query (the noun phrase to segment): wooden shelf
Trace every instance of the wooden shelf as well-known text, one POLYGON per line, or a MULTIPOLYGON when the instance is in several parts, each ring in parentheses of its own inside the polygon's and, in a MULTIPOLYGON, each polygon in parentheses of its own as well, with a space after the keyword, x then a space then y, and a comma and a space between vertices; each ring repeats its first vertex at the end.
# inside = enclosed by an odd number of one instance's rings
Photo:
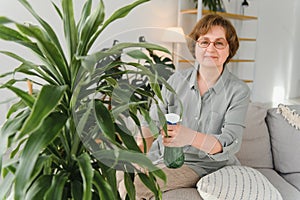
MULTIPOLYGON (((231 59, 230 62, 255 62, 255 60, 249 59, 231 59)), ((195 61, 193 60, 185 60, 183 59, 178 61, 181 63, 192 63, 195 61)))
POLYGON ((242 80, 246 83, 253 83, 253 80, 243 79, 242 80))
MULTIPOLYGON (((257 20, 257 17, 253 16, 249 16, 245 15, 236 14, 224 12, 214 12, 207 10, 202 10, 202 14, 204 15, 210 13, 216 13, 222 16, 230 19, 243 20, 257 20)), ((197 14, 197 9, 189 9, 185 10, 182 10, 181 13, 184 14, 197 14)))
POLYGON ((254 38, 239 38, 239 41, 256 41, 256 39, 254 38))
POLYGON ((228 62, 255 62, 255 60, 249 59, 232 59, 228 62))

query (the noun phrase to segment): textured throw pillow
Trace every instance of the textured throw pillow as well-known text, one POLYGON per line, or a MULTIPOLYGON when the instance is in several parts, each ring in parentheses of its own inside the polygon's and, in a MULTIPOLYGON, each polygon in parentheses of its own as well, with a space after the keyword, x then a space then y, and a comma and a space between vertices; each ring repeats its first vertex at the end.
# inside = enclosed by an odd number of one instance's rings
POLYGON ((226 166, 216 171, 201 178, 197 184, 197 189, 201 197, 205 200, 242 200, 246 199, 257 200, 282 200, 281 196, 277 189, 258 171, 253 168, 244 166, 226 166))
MULTIPOLYGON (((273 154, 274 166, 276 170, 282 173, 300 173, 300 144, 299 146, 300 138, 300 130, 296 129, 296 127, 289 123, 289 122, 284 116, 280 111, 280 110, 276 108, 268 109, 268 114, 266 119, 270 134, 273 154)), ((289 110, 294 113, 300 113, 300 105, 288 105, 289 110)))
POLYGON ((248 107, 248 110, 246 115, 245 124, 246 128, 244 130, 242 142, 241 147, 239 151, 236 155, 242 165, 259 168, 273 168, 272 154, 271 149, 270 138, 265 120, 267 113, 267 106, 264 104, 256 102, 251 102, 248 107))

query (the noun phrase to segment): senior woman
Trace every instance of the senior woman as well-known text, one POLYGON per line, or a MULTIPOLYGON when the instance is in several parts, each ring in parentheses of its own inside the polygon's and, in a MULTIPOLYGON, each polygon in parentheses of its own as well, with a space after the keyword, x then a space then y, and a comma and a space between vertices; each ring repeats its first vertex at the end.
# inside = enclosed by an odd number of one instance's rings
MULTIPOLYGON (((249 88, 245 83, 235 76, 227 69, 226 65, 236 53, 239 47, 239 43, 236 31, 234 27, 230 21, 216 14, 209 14, 204 16, 198 21, 189 35, 190 39, 194 41, 192 46, 198 66, 187 69, 178 70, 167 80, 176 92, 175 94, 163 87, 162 92, 164 101, 159 104, 160 109, 165 113, 182 113, 182 121, 176 125, 168 125, 167 130, 168 138, 163 130, 160 136, 155 138, 145 122, 142 128, 143 134, 146 144, 147 153, 150 159, 164 171, 167 177, 167 183, 165 184, 158 179, 162 191, 188 187, 195 187, 200 178, 221 168, 228 165, 235 165, 240 164, 234 154, 239 150, 242 139, 245 118, 249 101, 250 92, 249 88), (163 153, 165 146, 172 147, 183 147, 185 159, 182 167, 176 169, 172 169, 165 166, 163 160, 163 153)), ((137 199, 150 199, 153 195, 151 191, 143 185, 137 176, 135 182, 137 199)), ((151 107, 151 116, 154 120, 158 120, 156 116, 156 106, 151 107)), ((144 150, 144 144, 142 138, 136 138, 141 149, 144 150)))

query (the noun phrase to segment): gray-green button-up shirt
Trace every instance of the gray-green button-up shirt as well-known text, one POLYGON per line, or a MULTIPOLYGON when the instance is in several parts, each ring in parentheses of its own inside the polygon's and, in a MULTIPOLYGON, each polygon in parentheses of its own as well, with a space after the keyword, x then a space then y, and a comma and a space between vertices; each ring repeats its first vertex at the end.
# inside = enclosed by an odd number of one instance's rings
MULTIPOLYGON (((236 159, 235 154, 239 149, 241 144, 245 118, 249 102, 250 92, 249 88, 246 84, 231 73, 224 66, 224 70, 214 86, 201 96, 198 88, 197 79, 197 69, 191 68, 177 71, 169 78, 168 82, 176 92, 175 94, 164 88, 162 90, 162 95, 165 101, 158 104, 164 113, 173 113, 182 114, 182 125, 190 128, 196 131, 213 135, 219 140, 223 147, 223 152, 211 155, 191 146, 184 146, 185 160, 185 164, 192 168, 201 176, 214 171, 226 165, 239 164, 238 160, 236 159)), ((148 154, 149 158, 156 164, 163 162, 163 156, 164 146, 160 135, 154 142, 148 154)), ((152 106, 150 112, 151 117, 158 122, 156 106, 152 106)))

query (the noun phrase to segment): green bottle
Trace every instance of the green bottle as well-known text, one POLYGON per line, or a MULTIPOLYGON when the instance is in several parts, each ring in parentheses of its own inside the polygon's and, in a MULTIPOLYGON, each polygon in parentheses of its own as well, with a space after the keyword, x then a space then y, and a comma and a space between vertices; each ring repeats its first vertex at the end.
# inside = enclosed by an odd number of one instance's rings
MULTIPOLYGON (((183 147, 169 147, 165 146, 164 149, 164 161, 165 165, 169 168, 177 168, 181 167, 184 163, 184 158, 185 160, 183 149, 183 147)), ((172 113, 170 113, 165 115, 168 124, 176 125, 180 120, 180 116, 176 114, 172 113)))

